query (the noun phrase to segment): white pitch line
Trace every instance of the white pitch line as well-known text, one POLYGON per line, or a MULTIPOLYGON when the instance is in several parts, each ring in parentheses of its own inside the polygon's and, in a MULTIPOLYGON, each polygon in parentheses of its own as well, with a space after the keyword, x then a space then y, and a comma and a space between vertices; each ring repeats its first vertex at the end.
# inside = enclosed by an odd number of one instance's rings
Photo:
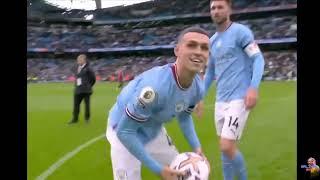
POLYGON ((104 132, 103 134, 90 140, 83 144, 77 147, 77 148, 70 152, 65 155, 48 168, 48 169, 39 175, 36 179, 37 180, 44 180, 49 176, 63 164, 68 160, 74 156, 78 153, 83 149, 89 146, 100 139, 106 136, 104 132))

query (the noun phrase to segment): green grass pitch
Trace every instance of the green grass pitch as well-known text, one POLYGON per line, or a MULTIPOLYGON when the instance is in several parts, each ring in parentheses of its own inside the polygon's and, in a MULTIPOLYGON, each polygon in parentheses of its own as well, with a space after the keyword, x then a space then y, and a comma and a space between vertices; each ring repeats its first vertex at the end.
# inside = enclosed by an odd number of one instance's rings
MULTIPOLYGON (((28 132, 27 164, 29 180, 35 179, 60 159, 88 141, 105 133, 107 120, 107 113, 114 102, 118 93, 116 89, 117 83, 101 82, 94 87, 94 93, 91 98, 91 124, 85 124, 83 116, 83 103, 81 107, 79 123, 74 125, 66 125, 71 118, 73 98, 73 84, 67 83, 28 84, 27 110, 28 132)), ((296 82, 262 82, 260 89, 258 106, 251 112, 239 146, 246 160, 249 179, 256 180, 296 180, 296 82)), ((112 172, 109 154, 109 145, 105 138, 101 138, 80 151, 57 168, 48 176, 47 180, 103 180, 112 179, 112 172)), ((214 92, 213 87, 205 100, 205 110, 203 119, 194 118, 196 129, 205 153, 213 169, 210 179, 222 180, 222 170, 217 138, 213 121, 213 102, 214 92)), ((175 120, 166 125, 168 132, 180 152, 191 151, 175 120)), ((160 179, 144 167, 141 175, 143 180, 149 180, 160 179)))

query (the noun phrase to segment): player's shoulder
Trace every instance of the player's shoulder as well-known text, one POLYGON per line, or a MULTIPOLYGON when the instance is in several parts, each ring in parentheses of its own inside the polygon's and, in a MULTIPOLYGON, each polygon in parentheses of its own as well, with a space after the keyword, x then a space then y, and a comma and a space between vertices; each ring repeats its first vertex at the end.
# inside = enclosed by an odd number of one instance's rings
POLYGON ((171 68, 170 69, 170 64, 165 64, 167 65, 157 66, 156 66, 148 70, 143 73, 144 78, 145 78, 154 82, 158 80, 159 79, 163 79, 164 76, 169 72, 171 68))
POLYGON ((165 64, 167 65, 160 66, 156 66, 146 71, 142 74, 143 79, 143 83, 146 87, 147 85, 151 87, 156 91, 158 92, 163 91, 164 88, 168 86, 167 85, 169 78, 171 74, 171 64, 165 64))
POLYGON ((232 27, 233 30, 237 32, 244 33, 250 33, 252 32, 250 28, 247 26, 243 24, 235 22, 233 22, 232 27))
POLYGON ((217 33, 214 33, 210 38, 209 40, 210 44, 211 47, 213 43, 217 37, 217 33))

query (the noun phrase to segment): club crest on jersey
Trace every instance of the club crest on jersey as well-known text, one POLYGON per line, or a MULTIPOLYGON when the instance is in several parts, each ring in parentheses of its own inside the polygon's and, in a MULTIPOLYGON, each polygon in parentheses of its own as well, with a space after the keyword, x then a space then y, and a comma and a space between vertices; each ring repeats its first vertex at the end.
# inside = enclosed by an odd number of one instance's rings
POLYGON ((176 104, 175 107, 175 112, 182 112, 185 108, 185 103, 184 102, 180 102, 176 104))
POLYGON ((220 39, 217 43, 216 47, 219 48, 220 47, 222 43, 220 39))

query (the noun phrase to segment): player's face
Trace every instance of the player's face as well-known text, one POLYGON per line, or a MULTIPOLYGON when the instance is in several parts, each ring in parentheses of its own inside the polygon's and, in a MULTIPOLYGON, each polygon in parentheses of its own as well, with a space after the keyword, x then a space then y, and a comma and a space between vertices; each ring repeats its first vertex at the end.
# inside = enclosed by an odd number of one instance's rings
POLYGON ((217 24, 222 24, 227 21, 231 14, 231 9, 227 2, 222 0, 218 1, 212 1, 212 2, 210 6, 210 11, 212 20, 217 24))
POLYGON ((195 32, 191 32, 187 33, 183 36, 178 44, 175 49, 175 54, 183 67, 192 72, 198 73, 206 64, 209 56, 209 37, 203 34, 195 32))

